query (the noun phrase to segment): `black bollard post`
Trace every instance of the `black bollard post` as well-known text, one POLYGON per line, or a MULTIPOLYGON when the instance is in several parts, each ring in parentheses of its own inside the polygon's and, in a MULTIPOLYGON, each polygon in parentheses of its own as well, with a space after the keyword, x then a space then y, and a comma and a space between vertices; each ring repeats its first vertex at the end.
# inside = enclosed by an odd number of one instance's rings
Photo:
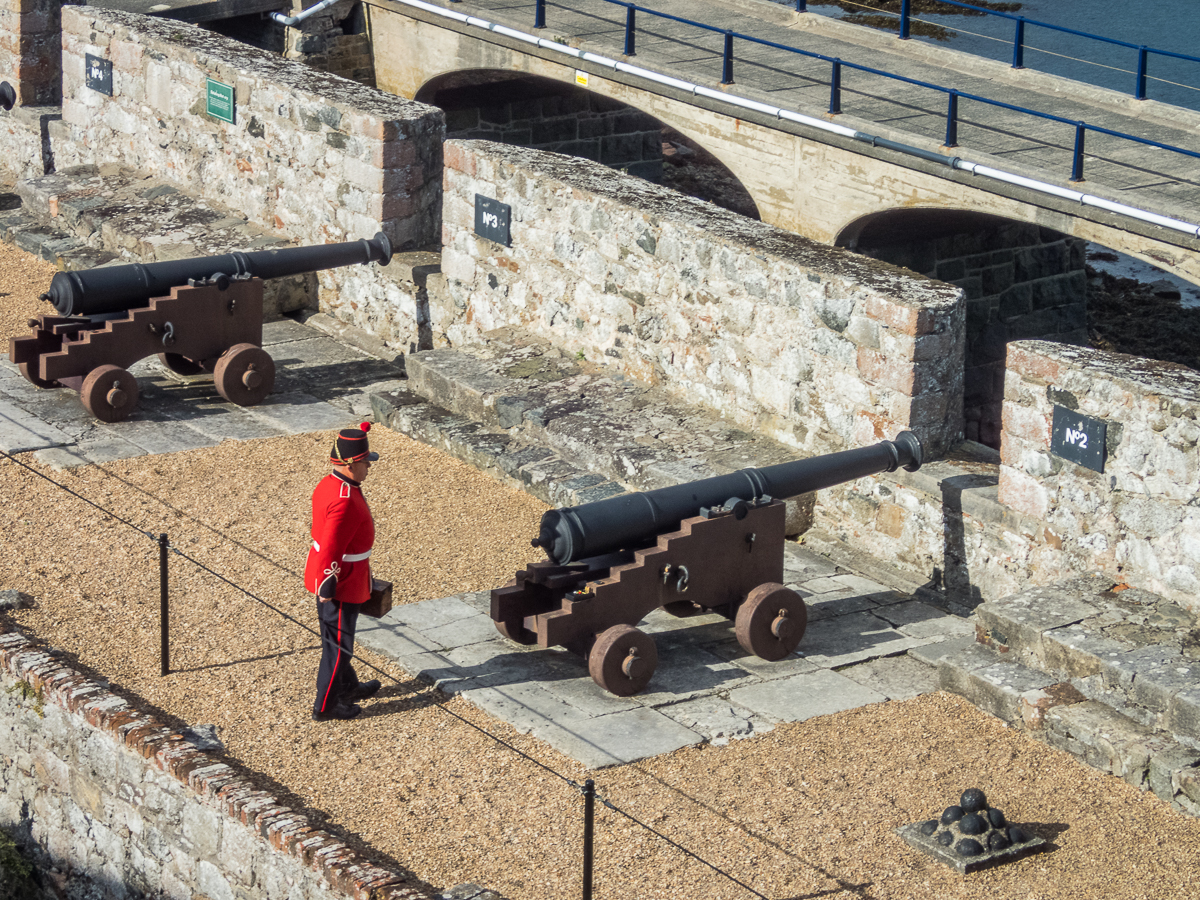
POLYGON ((593 844, 594 818, 595 785, 594 780, 588 779, 583 787, 584 803, 583 862, 583 877, 582 896, 583 900, 592 900, 593 844))
POLYGON ((161 644, 160 655, 162 676, 170 675, 169 652, 169 600, 168 577, 168 537, 166 533, 160 533, 158 538, 159 554, 160 589, 160 632, 161 644))

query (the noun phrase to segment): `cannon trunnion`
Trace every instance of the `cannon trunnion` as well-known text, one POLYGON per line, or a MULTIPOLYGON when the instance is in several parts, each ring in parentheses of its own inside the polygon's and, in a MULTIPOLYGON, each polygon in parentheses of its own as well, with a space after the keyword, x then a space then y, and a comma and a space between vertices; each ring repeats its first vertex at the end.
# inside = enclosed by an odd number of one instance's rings
POLYGON ((506 585, 491 591, 491 616, 502 635, 523 645, 561 646, 587 659, 590 676, 603 688, 622 697, 640 692, 649 682, 657 665, 657 651, 652 638, 635 627, 648 613, 660 607, 679 617, 714 611, 734 621, 737 640, 748 653, 769 661, 782 660, 798 647, 807 627, 807 609, 800 595, 784 585, 785 503, 764 492, 768 485, 788 497, 902 467, 910 471, 920 468, 922 452, 916 436, 904 431, 894 441, 762 469, 753 469, 641 494, 624 495, 569 509, 547 511, 534 545, 545 548, 548 560, 530 565, 506 585), (583 548, 595 549, 595 555, 579 558, 583 548), (744 496, 726 493, 733 487, 744 496))
POLYGON ((95 418, 111 423, 126 419, 136 406, 140 388, 128 368, 145 357, 157 354, 163 365, 182 376, 212 372, 217 391, 229 402, 246 407, 262 401, 273 389, 276 364, 262 348, 263 279, 375 261, 386 266, 392 255, 389 239, 381 233, 373 239, 312 247, 290 248, 157 263, 103 267, 85 271, 56 273, 43 299, 52 303, 59 314, 31 318, 32 336, 10 338, 9 357, 28 381, 41 388, 70 388, 79 392, 82 403, 95 418))

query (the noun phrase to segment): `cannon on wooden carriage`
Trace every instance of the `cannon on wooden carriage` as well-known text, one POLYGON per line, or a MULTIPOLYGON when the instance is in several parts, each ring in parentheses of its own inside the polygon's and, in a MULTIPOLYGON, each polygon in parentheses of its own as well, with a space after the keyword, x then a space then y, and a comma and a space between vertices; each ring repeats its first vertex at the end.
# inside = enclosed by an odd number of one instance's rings
POLYGON ((275 363, 262 347, 263 280, 374 261, 387 266, 393 252, 388 238, 380 232, 373 239, 314 246, 255 251, 164 262, 101 267, 83 271, 56 273, 42 299, 50 302, 58 314, 29 319, 32 336, 10 338, 9 356, 27 380, 42 388, 68 387, 79 392, 83 405, 100 421, 115 422, 126 418, 137 405, 139 386, 128 370, 133 364, 155 353, 167 368, 183 376, 211 372, 219 395, 236 405, 247 406, 260 402, 273 390, 275 363))
POLYGON ((679 617, 712 611, 735 621, 736 638, 746 651, 771 662, 785 658, 799 645, 807 626, 807 609, 801 597, 783 584, 785 499, 879 473, 920 468, 923 450, 915 434, 907 431, 877 445, 761 468, 748 468, 726 475, 643 493, 634 493, 544 513, 535 545, 545 550, 548 560, 529 565, 507 584, 491 592, 490 614, 500 632, 518 644, 562 647, 586 658, 592 679, 601 687, 621 697, 635 694, 647 685, 658 663, 653 638, 634 627, 650 612, 660 607, 679 617))

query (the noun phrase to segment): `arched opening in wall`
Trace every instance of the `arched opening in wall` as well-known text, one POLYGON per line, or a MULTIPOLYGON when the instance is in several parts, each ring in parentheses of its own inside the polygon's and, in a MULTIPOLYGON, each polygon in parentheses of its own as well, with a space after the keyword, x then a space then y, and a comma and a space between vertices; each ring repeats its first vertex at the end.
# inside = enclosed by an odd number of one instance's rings
POLYGON ((845 229, 836 243, 861 253, 961 287, 967 299, 963 397, 965 438, 999 449, 1006 345, 1012 340, 1039 339, 1075 344, 1187 365, 1200 370, 1200 289, 1121 253, 1036 225, 963 210, 912 209, 887 211, 862 218, 845 229))
POLYGON ((446 113, 447 138, 489 140, 590 159, 756 219, 760 216, 750 194, 732 172, 693 140, 638 109, 576 86, 536 76, 518 76, 502 70, 472 70, 450 73, 431 80, 419 90, 413 99, 439 107, 446 113))

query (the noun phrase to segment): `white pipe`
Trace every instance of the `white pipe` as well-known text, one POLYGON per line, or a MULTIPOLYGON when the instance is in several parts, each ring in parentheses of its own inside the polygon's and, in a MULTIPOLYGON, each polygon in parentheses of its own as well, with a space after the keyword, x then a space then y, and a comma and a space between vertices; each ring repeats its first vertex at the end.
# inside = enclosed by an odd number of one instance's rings
POLYGON ((277 22, 287 26, 295 26, 312 15, 338 2, 338 0, 322 0, 318 4, 302 12, 295 16, 286 16, 278 12, 273 12, 269 14, 270 18, 277 22))
MULTIPOLYGON (((471 16, 467 16, 420 0, 396 0, 401 3, 444 17, 485 29, 544 49, 551 50, 685 92, 808 126, 826 132, 871 143, 874 136, 820 119, 666 76, 656 72, 571 47, 471 16)), ((1164 216, 1145 210, 974 163, 955 157, 945 157, 947 164, 952 168, 1104 210, 1200 238, 1200 225, 1164 216)), ((325 0, 304 14, 308 15, 336 0, 325 0)), ((278 13, 271 15, 281 21, 278 13)))

